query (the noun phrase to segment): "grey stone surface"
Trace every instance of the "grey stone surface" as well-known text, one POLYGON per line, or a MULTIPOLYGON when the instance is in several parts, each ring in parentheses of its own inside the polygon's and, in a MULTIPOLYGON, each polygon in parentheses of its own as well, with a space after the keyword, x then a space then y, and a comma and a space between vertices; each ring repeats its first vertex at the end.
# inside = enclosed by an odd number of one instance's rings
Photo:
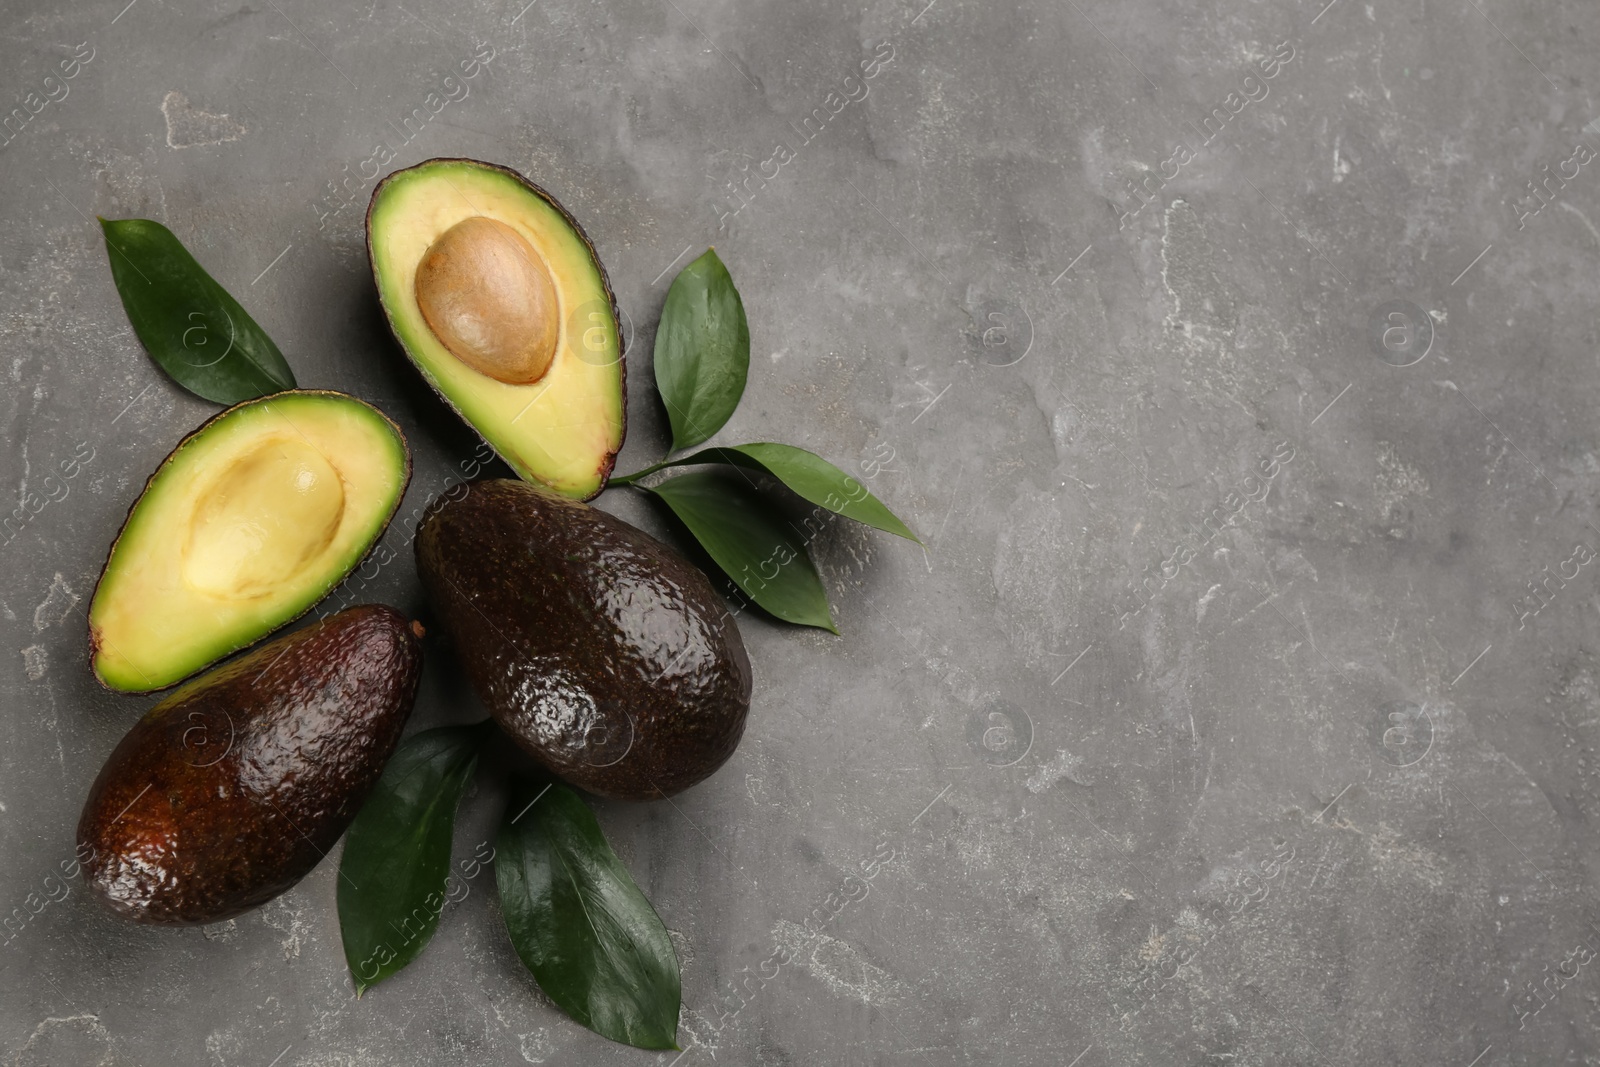
MULTIPOLYGON (((85 602, 122 515, 161 456, 214 409, 174 388, 143 355, 118 304, 93 216, 165 221, 278 341, 304 383, 367 396, 406 427, 418 462, 407 511, 445 487, 474 443, 403 361, 384 331, 362 251, 361 213, 377 172, 448 154, 516 166, 559 195, 595 238, 635 329, 626 471, 656 459, 665 441, 647 354, 672 267, 713 242, 741 284, 753 324, 753 369, 746 401, 720 439, 800 443, 855 471, 924 536, 928 550, 836 522, 814 545, 844 636, 741 618, 757 681, 744 747, 717 776, 669 804, 596 804, 612 840, 676 936, 684 966, 685 1065, 1600 1064, 1594 834, 1600 791, 1600 617, 1594 297, 1600 199, 1591 79, 1600 10, 1574 0, 1336 0, 781 3, 720 0, 381 0, 358 4, 11 1, 0 15, 4 101, 25 109, 0 153, 1 484, 29 518, 0 548, 0 914, 0 1063, 322 1067, 388 1064, 675 1063, 595 1038, 545 1003, 512 954, 483 876, 417 964, 357 1002, 342 964, 331 861, 263 910, 203 931, 133 929, 99 912, 74 881, 60 901, 46 896, 99 763, 151 700, 101 692, 86 672, 85 602), (493 52, 466 81, 460 62, 493 52)), ((481 715, 445 655, 433 654, 414 726, 481 715)), ((492 829, 500 787, 488 778, 468 800, 455 848, 465 858, 492 829)), ((404 555, 366 593, 415 613, 427 610, 404 555)), ((600 503, 669 538, 675 531, 627 489, 600 503)))

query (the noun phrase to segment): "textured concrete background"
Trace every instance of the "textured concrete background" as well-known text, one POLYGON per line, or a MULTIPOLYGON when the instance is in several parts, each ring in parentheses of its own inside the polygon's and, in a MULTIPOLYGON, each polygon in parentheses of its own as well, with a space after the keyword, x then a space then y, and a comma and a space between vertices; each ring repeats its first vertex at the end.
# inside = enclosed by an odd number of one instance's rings
MULTIPOLYGON (((656 458, 666 437, 650 384, 649 342, 673 268, 713 242, 743 289, 754 334, 750 391, 721 441, 774 439, 808 446, 852 470, 924 535, 929 550, 838 522, 815 545, 844 637, 741 618, 757 679, 745 745, 716 777, 668 804, 597 804, 603 826, 676 937, 683 962, 686 1064, 1268 1064, 1600 1064, 1596 806, 1600 801, 1600 534, 1593 276, 1600 249, 1600 131, 1591 86, 1600 10, 1577 0, 1290 0, 752 3, 723 0, 374 0, 370 3, 11 0, 0 15, 0 102, 25 108, 0 152, 0 351, 4 357, 2 484, 27 518, 0 549, 0 914, 0 1063, 303 1066, 674 1063, 595 1038, 546 1004, 509 949, 485 874, 412 968, 355 1002, 339 946, 332 862, 263 910, 203 931, 139 930, 102 915, 77 885, 51 900, 86 788, 117 739, 153 701, 100 692, 85 669, 85 600, 125 510, 160 457, 215 408, 175 389, 141 353, 116 298, 93 215, 166 222, 277 340, 304 383, 370 398, 407 428, 418 463, 407 512, 446 486, 475 447, 387 339, 362 251, 362 211, 376 174, 438 155, 469 155, 518 167, 558 195, 594 236, 634 329, 627 471, 656 458), (769 975, 776 945, 798 958, 769 975)), ((482 713, 436 647, 413 725, 469 721, 482 713)), ((355 593, 426 613, 408 554, 355 593)), ((497 816, 492 775, 468 799, 455 850, 468 858, 497 816)), ((661 514, 619 489, 601 504, 670 537, 661 514)))

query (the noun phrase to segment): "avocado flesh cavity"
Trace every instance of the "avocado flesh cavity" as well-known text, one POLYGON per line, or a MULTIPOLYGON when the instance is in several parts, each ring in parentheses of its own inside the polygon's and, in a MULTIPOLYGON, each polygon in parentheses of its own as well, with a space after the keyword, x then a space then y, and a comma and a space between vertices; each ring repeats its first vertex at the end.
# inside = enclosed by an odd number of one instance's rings
POLYGON ((92 665, 98 679, 113 690, 136 692, 162 688, 251 643, 304 612, 342 580, 383 532, 409 481, 410 458, 399 429, 373 407, 338 392, 291 391, 240 404, 216 416, 186 438, 151 477, 113 546, 89 610, 92 665))
POLYGON ((111 911, 137 922, 172 925, 214 923, 262 904, 295 884, 320 861, 353 819, 400 739, 421 673, 420 629, 390 607, 364 604, 282 637, 179 688, 136 723, 107 760, 90 792, 77 829, 87 886, 111 911))
POLYGON ((345 505, 344 491, 338 474, 321 451, 300 438, 271 435, 231 461, 198 496, 189 523, 181 564, 181 577, 191 588, 221 598, 237 599, 263 596, 322 554, 340 527, 345 505))
POLYGON ((470 424, 522 478, 574 499, 590 499, 603 488, 624 436, 623 354, 615 304, 606 275, 584 231, 552 197, 511 170, 471 160, 438 159, 389 175, 374 191, 367 219, 368 253, 381 304, 400 347, 438 394, 470 424), (547 279, 551 294, 540 295, 547 279))
POLYGON ((751 693, 751 669, 736 624, 701 572, 671 549, 614 516, 523 483, 495 480, 476 482, 436 503, 420 525, 415 545, 419 572, 476 692, 503 729, 552 773, 595 794, 625 799, 649 799, 674 794, 709 776, 733 753, 743 731, 751 693))

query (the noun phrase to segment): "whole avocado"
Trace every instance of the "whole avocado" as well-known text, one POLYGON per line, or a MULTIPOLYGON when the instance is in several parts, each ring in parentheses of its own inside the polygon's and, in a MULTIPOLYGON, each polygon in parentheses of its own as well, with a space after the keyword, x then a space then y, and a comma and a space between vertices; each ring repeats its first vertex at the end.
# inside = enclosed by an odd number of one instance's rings
POLYGON ((187 684, 147 713, 114 749, 90 791, 77 830, 87 886, 115 913, 138 922, 168 925, 206 924, 228 918, 264 903, 294 885, 320 861, 353 819, 393 751, 412 707, 421 668, 420 627, 385 605, 365 605, 351 608, 280 638, 187 684))
POLYGON ((749 661, 735 623, 701 571, 650 535, 605 512, 519 481, 490 480, 471 483, 436 501, 419 526, 416 554, 419 573, 477 693, 502 728, 551 773, 592 793, 622 799, 648 799, 672 795, 706 778, 731 756, 743 732, 753 683, 749 661))

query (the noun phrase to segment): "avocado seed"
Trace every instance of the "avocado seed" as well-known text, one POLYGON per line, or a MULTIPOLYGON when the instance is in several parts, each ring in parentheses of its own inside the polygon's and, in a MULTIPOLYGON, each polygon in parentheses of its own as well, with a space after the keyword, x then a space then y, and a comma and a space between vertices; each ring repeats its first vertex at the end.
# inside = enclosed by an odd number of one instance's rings
POLYGON ((545 375, 554 358, 559 330, 558 300, 548 269, 522 233, 499 221, 475 215, 458 222, 438 237, 423 255, 416 272, 415 293, 421 311, 432 332, 455 357, 478 372, 507 384, 531 384, 545 375))

